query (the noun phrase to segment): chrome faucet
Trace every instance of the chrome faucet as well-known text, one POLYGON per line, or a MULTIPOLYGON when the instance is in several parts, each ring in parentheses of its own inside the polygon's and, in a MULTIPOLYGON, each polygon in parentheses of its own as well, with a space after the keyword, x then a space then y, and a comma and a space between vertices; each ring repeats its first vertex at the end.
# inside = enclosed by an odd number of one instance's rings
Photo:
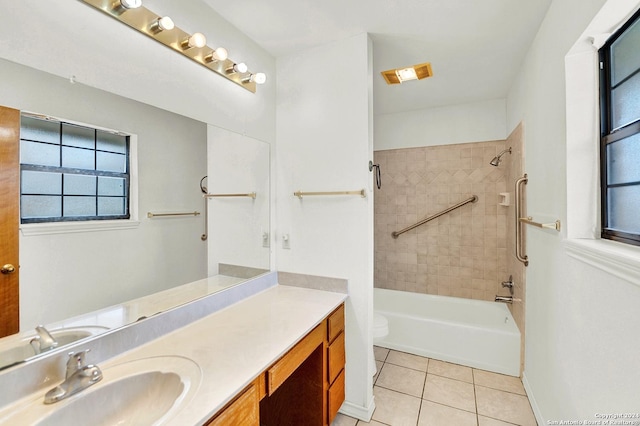
POLYGON ((523 299, 515 298, 512 296, 502 296, 496 295, 495 297, 495 301, 498 302, 508 303, 510 304, 514 302, 521 302, 522 300, 523 299))
POLYGON ((70 352, 66 367, 66 375, 65 379, 61 384, 50 390, 45 394, 44 401, 45 404, 51 404, 60 401, 85 389, 101 380, 103 376, 99 367, 94 365, 86 365, 85 361, 85 357, 89 350, 78 352, 76 353, 70 352))
POLYGON ((48 331, 44 326, 38 325, 35 329, 37 336, 30 340, 30 344, 33 348, 36 355, 53 349, 57 347, 58 343, 52 335, 48 331))
POLYGON ((501 284, 503 288, 508 288, 510 292, 510 293, 513 297, 514 291, 514 285, 512 275, 510 275, 508 281, 502 282, 501 284))

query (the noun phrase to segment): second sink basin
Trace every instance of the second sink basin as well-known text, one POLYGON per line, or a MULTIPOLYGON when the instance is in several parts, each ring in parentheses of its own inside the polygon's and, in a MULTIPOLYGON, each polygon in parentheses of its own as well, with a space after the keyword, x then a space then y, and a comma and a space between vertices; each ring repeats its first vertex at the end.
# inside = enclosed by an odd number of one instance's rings
POLYGON ((186 358, 175 356, 162 356, 135 360, 104 368, 102 381, 62 401, 49 405, 43 403, 43 394, 21 406, 10 416, 0 419, 1 424, 32 424, 40 426, 49 426, 67 424, 116 425, 148 425, 159 424, 174 416, 193 396, 197 390, 201 381, 201 371, 196 363, 186 358))
MULTIPOLYGON (((13 344, 8 343, 0 348, 0 367, 9 366, 29 359, 37 355, 29 342, 36 335, 33 334, 19 340, 13 344), (4 346, 8 346, 6 349, 4 346)), ((108 329, 106 327, 96 326, 87 326, 83 327, 63 328, 50 330, 50 334, 58 343, 56 349, 65 345, 69 344, 87 337, 102 333, 108 329)))

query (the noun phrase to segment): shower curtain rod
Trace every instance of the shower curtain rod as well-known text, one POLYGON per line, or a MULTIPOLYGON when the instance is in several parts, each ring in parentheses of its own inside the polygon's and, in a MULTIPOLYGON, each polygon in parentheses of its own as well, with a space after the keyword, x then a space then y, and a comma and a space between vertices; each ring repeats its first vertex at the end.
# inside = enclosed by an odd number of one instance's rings
POLYGON ((426 218, 418 222, 399 231, 392 232, 392 237, 395 239, 400 235, 411 230, 428 222, 452 211, 460 207, 469 203, 475 202, 479 199, 475 194, 473 196, 440 212, 426 218))

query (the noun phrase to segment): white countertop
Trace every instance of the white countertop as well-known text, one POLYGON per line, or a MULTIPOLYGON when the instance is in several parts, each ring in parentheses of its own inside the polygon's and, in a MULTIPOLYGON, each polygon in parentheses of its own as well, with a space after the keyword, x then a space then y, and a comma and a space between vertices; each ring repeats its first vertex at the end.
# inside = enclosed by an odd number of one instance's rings
MULTIPOLYGON (((137 359, 170 355, 188 358, 198 365, 202 374, 199 387, 190 400, 185 402, 175 416, 168 420, 169 425, 198 425, 207 420, 293 346, 347 298, 347 294, 278 285, 247 298, 219 311, 99 365, 103 369, 104 379, 97 386, 107 384, 110 366, 137 359)), ((53 405, 58 406, 82 397, 81 393, 53 405)), ((42 398, 42 395, 33 395, 28 398, 42 398)))

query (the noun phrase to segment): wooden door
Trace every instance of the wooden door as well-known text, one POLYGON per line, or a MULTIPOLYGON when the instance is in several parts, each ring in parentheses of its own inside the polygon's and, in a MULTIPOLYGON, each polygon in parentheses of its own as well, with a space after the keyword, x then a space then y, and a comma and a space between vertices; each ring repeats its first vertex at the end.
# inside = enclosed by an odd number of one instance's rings
POLYGON ((19 332, 19 234, 19 147, 20 111, 0 106, 0 272, 0 337, 19 332))

